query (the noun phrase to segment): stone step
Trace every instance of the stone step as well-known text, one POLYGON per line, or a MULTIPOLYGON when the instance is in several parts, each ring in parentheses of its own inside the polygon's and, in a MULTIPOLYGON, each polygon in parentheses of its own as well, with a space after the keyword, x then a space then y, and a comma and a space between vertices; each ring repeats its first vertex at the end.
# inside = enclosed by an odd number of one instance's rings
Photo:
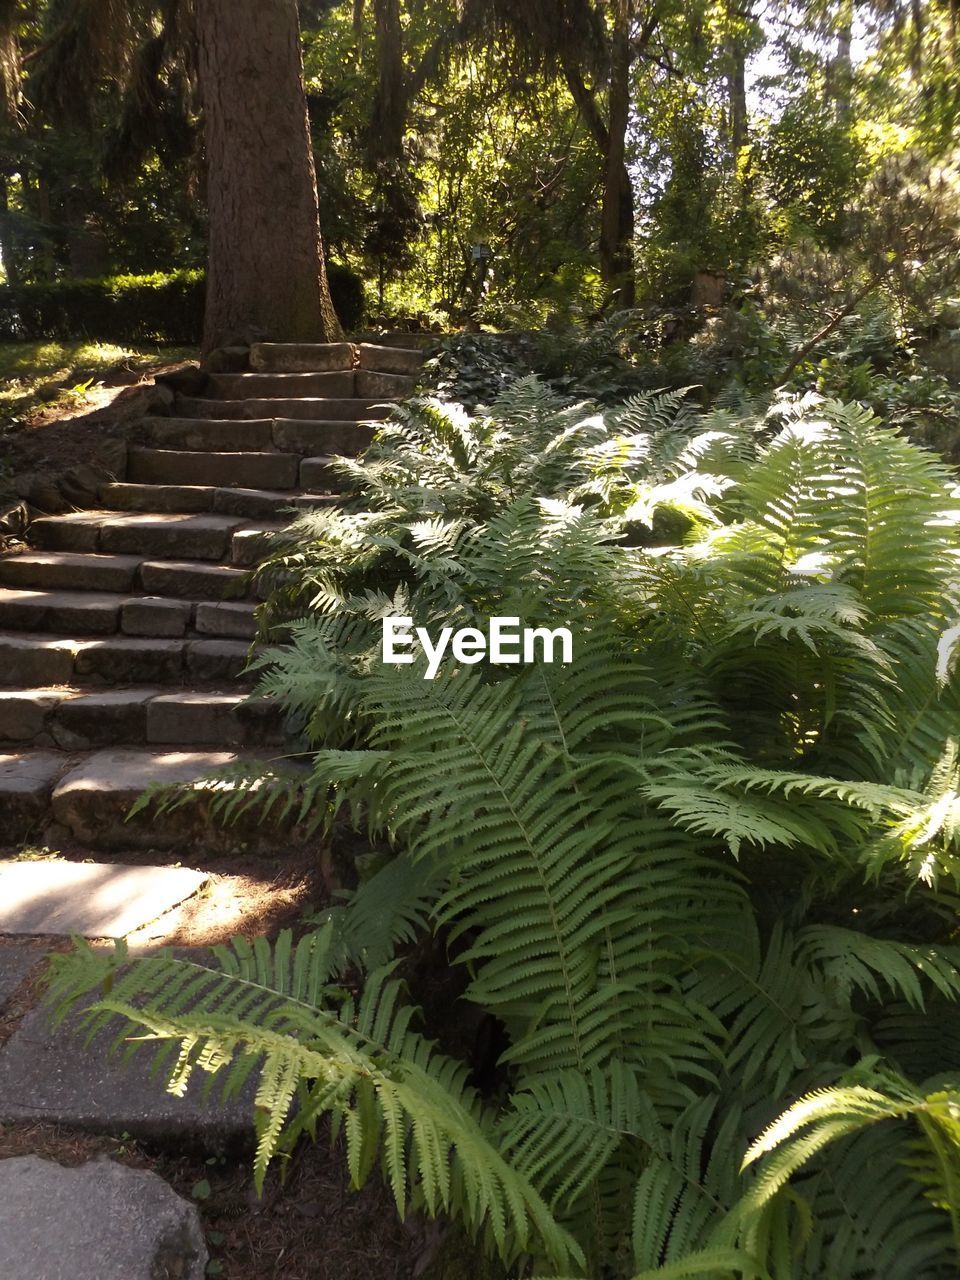
POLYGON ((378 421, 384 419, 390 411, 389 397, 381 396, 377 398, 322 398, 219 400, 185 397, 179 398, 175 406, 178 417, 197 419, 262 419, 274 417, 330 421, 378 421))
POLYGON ((326 372, 339 370, 350 371, 354 364, 354 345, 347 342, 340 343, 314 344, 257 343, 251 345, 249 357, 250 366, 253 371, 264 373, 326 372))
MULTIPOLYGON (((128 603, 137 603, 134 599, 119 593, 107 593, 95 591, 39 591, 20 588, 0 588, 0 628, 9 630, 44 631, 81 636, 113 634, 120 629, 121 613, 128 603)), ((186 609, 189 616, 189 606, 179 606, 186 609)))
POLYGON ((234 566, 247 568, 255 566, 267 554, 274 535, 287 527, 285 522, 279 521, 272 523, 262 521, 259 528, 249 528, 239 531, 232 540, 231 561, 234 566))
MULTIPOLYGON (((320 452, 355 456, 368 446, 375 429, 354 419, 313 421, 297 419, 240 420, 157 418, 143 419, 140 430, 151 449, 213 453, 217 458, 241 453, 251 453, 315 455, 320 452)), ((213 473, 213 479, 198 479, 194 483, 206 487, 230 484, 230 478, 219 465, 215 472, 210 466, 204 469, 213 473)), ((131 471, 128 478, 136 482, 137 476, 131 471)), ((130 451, 134 454, 145 452, 141 449, 130 451)))
POLYGON ((149 684, 208 684, 242 679, 248 685, 252 678, 245 673, 252 652, 248 640, 194 637, 168 638, 147 638, 118 635, 84 638, 15 631, 0 632, 0 687, 18 689, 47 686, 149 684))
POLYGON ((292 489, 297 487, 300 459, 298 454, 269 452, 231 452, 225 453, 135 448, 128 451, 127 481, 136 483, 184 485, 194 482, 201 485, 235 485, 246 488, 292 489))
POLYGON ((361 397, 380 397, 391 400, 404 398, 412 394, 416 386, 417 378, 403 373, 377 372, 361 369, 356 372, 356 396, 361 397))
POLYGON ((256 807, 226 826, 210 814, 210 797, 221 793, 230 784, 203 785, 212 773, 243 761, 269 768, 269 759, 223 751, 179 751, 123 748, 96 752, 86 756, 62 774, 51 789, 50 802, 54 822, 83 845, 96 850, 198 848, 230 850, 244 848, 276 847, 277 840, 289 839, 293 818, 282 821, 277 812, 258 830, 259 813, 256 807), (131 806, 154 784, 184 786, 191 790, 187 804, 159 816, 151 807, 128 819, 131 806))
POLYGON ((217 744, 230 747, 280 745, 284 739, 281 708, 270 698, 245 698, 241 692, 190 690, 162 695, 151 700, 147 708, 146 741, 152 745, 192 745, 217 744))
POLYGON ((111 483, 101 486, 99 497, 102 505, 120 510, 153 513, 187 513, 210 512, 256 519, 281 517, 287 510, 336 505, 341 501, 336 493, 300 493, 295 491, 241 488, 217 488, 210 486, 111 483))
POLYGON ((5 844, 14 846, 38 834, 49 817, 49 806, 53 786, 69 765, 70 757, 60 752, 39 750, 22 752, 0 753, 0 830, 5 844))
POLYGON ((213 772, 245 760, 262 770, 270 769, 269 757, 223 751, 175 751, 158 743, 158 749, 122 747, 83 753, 25 749, 0 755, 0 828, 8 845, 33 836, 57 841, 72 840, 94 850, 179 849, 222 851, 276 847, 277 839, 289 840, 295 817, 282 821, 276 811, 260 831, 256 807, 226 826, 211 813, 211 800, 231 785, 223 780, 207 782, 213 772), (187 787, 186 804, 161 815, 151 806, 128 820, 132 805, 154 784, 187 787))
POLYGON ((365 343, 360 343, 357 347, 359 369, 385 373, 395 373, 416 376, 423 364, 424 356, 422 349, 365 343))
POLYGON ((99 499, 103 507, 124 511, 151 513, 175 513, 190 514, 214 511, 216 490, 213 486, 187 485, 163 485, 117 482, 112 482, 100 486, 99 499))
POLYGON ((324 455, 305 458, 301 464, 299 473, 301 487, 308 489, 314 489, 321 488, 329 490, 334 490, 339 486, 346 484, 345 477, 340 474, 336 468, 332 457, 324 455))
POLYGON ((239 598, 247 593, 248 573, 244 570, 230 566, 187 560, 156 560, 145 560, 141 566, 139 578, 143 589, 152 594, 186 599, 203 600, 226 598, 239 598))
MULTIPOLYGON (((250 528, 250 523, 241 517, 214 514, 134 513, 119 515, 115 512, 101 510, 77 512, 37 519, 30 527, 31 540, 43 550, 114 552, 151 558, 219 561, 231 559, 233 539, 237 533, 250 528)), ((257 528, 260 524, 274 526, 273 522, 257 522, 257 528)))
POLYGON ((371 331, 356 335, 356 341, 360 344, 399 348, 413 349, 421 352, 439 342, 445 337, 450 335, 439 333, 394 331, 380 332, 371 331))
POLYGON ((273 441, 276 448, 298 454, 302 457, 323 454, 356 457, 368 447, 375 434, 376 427, 354 420, 337 420, 277 419, 273 425, 273 441))
POLYGON ((289 838, 293 817, 284 824, 277 815, 259 832, 254 809, 227 827, 211 814, 211 797, 229 784, 203 785, 210 775, 243 759, 267 769, 269 758, 224 751, 173 751, 163 745, 159 749, 122 747, 77 754, 47 750, 24 750, 0 755, 0 829, 9 845, 31 837, 73 840, 88 848, 103 851, 183 848, 225 851, 275 846, 278 838, 289 838), (152 806, 129 819, 131 807, 154 784, 189 787, 188 802, 169 812, 159 815, 152 806))
POLYGON ((266 698, 248 699, 242 690, 198 689, 172 692, 155 684, 100 691, 71 687, 0 690, 0 742, 73 752, 124 745, 278 746, 283 740, 281 711, 276 703, 266 698))
POLYGON ((24 589, 0 588, 0 628, 10 630, 43 631, 80 636, 122 634, 146 637, 182 638, 194 630, 197 634, 251 640, 256 635, 255 604, 243 601, 191 603, 185 600, 156 596, 86 591, 33 591, 24 589))
POLYGON ((287 398, 299 398, 305 396, 339 397, 346 398, 358 393, 354 373, 352 369, 346 371, 266 373, 260 372, 211 374, 205 390, 206 397, 232 400, 287 398))
POLYGON ((268 451, 274 448, 272 419, 243 420, 233 419, 198 419, 152 416, 143 419, 139 425, 142 439, 153 448, 224 452, 268 451))
POLYGON ((0 935, 36 938, 47 935, 69 938, 78 935, 93 939, 119 939, 153 922, 196 894, 210 880, 207 874, 182 867, 138 866, 73 861, 64 859, 19 861, 0 859, 0 935))
POLYGON ((75 593, 113 591, 128 595, 139 591, 145 595, 215 601, 227 596, 239 599, 247 594, 247 575, 245 571, 227 566, 198 561, 146 561, 140 557, 91 553, 49 552, 27 552, 0 559, 0 582, 7 586, 42 591, 71 591, 75 593))
POLYGON ((29 551, 0 558, 0 585, 49 590, 100 591, 129 591, 133 589, 141 562, 140 557, 91 553, 45 552, 29 551))

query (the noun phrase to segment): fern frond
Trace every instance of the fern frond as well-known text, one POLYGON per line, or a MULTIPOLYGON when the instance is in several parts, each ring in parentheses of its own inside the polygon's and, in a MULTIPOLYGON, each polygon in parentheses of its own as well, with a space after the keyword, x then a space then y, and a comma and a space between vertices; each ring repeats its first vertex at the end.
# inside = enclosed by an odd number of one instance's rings
POLYGON ((84 995, 101 992, 84 1016, 92 1033, 111 1020, 155 1040, 179 1044, 179 1055, 168 1085, 172 1092, 185 1092, 196 1069, 222 1075, 224 1091, 233 1092, 253 1073, 257 1075, 258 1146, 254 1169, 259 1188, 271 1158, 314 1127, 320 1114, 332 1113, 342 1121, 351 1173, 357 1185, 369 1174, 377 1147, 401 1215, 411 1196, 430 1213, 460 1212, 471 1230, 488 1233, 505 1259, 532 1248, 562 1267, 583 1262, 579 1247, 554 1221, 536 1190, 506 1162, 489 1139, 479 1099, 465 1084, 466 1068, 440 1055, 410 1027, 415 1010, 401 1001, 401 986, 383 970, 372 974, 359 1001, 329 985, 333 938, 329 927, 291 947, 288 934, 271 949, 262 939, 253 947, 238 941, 208 965, 160 953, 129 964, 124 950, 104 957, 85 944, 55 961, 51 994, 62 1016, 84 995))

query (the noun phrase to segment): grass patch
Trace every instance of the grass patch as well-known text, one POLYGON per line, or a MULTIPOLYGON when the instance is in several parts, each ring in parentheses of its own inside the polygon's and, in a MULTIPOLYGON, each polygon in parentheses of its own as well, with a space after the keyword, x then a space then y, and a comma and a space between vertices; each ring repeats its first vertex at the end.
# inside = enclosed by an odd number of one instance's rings
POLYGON ((109 374, 119 371, 138 372, 159 364, 167 364, 195 357, 196 352, 190 348, 151 345, 125 346, 93 341, 39 341, 31 342, 0 343, 0 420, 9 422, 23 417, 41 403, 68 402, 82 404, 89 387, 109 374))

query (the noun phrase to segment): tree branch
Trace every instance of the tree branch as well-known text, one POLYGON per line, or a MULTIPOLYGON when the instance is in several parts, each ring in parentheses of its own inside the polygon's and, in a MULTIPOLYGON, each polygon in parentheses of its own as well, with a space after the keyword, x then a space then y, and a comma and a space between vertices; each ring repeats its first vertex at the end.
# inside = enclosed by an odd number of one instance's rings
POLYGON ((796 368, 828 337, 834 332, 839 325, 884 279, 883 273, 873 275, 861 289, 857 291, 847 304, 839 311, 819 330, 797 350, 782 374, 776 389, 783 387, 789 380, 796 368))

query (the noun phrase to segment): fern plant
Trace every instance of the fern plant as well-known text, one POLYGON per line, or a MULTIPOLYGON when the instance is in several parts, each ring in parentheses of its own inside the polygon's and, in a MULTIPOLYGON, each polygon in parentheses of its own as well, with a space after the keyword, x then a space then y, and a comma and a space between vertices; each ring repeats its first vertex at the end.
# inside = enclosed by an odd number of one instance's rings
MULTIPOLYGON (((263 689, 283 699, 311 742, 309 784, 287 798, 318 823, 348 818, 395 854, 298 944, 237 944, 201 966, 168 954, 143 960, 82 949, 55 960, 53 997, 64 1014, 93 994, 88 1019, 158 1038, 175 1092, 200 1068, 232 1090, 257 1079, 258 1176, 328 1112, 342 1131, 355 1184, 380 1169, 399 1204, 455 1216, 516 1275, 937 1280, 957 1271, 960 947, 956 946, 959 680, 954 659, 959 541, 954 479, 941 465, 854 406, 797 398, 761 415, 695 414, 681 396, 645 395, 612 410, 567 406, 528 382, 478 420, 427 402, 407 409, 352 471, 361 495, 352 511, 300 519, 272 560, 273 617, 298 612, 290 643, 263 658, 263 689), (469 625, 495 613, 574 628, 572 666, 446 668, 426 682, 421 667, 385 668, 378 658, 379 622, 393 611, 425 624, 469 625), (467 1084, 467 1066, 435 1049, 402 980, 408 945, 432 934, 465 974, 464 997, 504 1027, 503 1089, 482 1097, 467 1084)), ((226 814, 259 802, 257 779, 237 776, 217 800, 226 814)))

